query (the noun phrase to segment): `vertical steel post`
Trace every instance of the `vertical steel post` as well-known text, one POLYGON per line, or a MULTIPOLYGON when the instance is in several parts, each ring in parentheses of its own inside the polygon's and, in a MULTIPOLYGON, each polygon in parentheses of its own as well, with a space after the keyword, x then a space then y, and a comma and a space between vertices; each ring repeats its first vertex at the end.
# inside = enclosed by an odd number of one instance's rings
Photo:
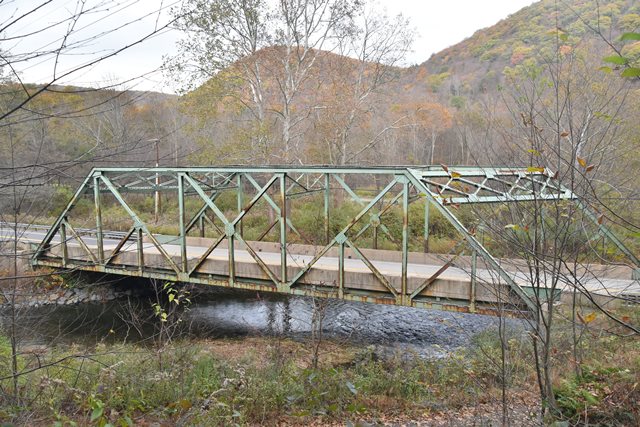
MULTIPOLYGON (((238 172, 237 179, 237 207, 238 215, 241 213, 244 207, 244 198, 243 189, 242 174, 238 172)), ((239 228, 239 233, 242 238, 243 236, 243 220, 241 219, 238 224, 239 228)))
POLYGON ((329 214, 330 192, 330 174, 324 174, 325 181, 324 186, 324 226, 325 244, 329 244, 330 240, 330 219, 329 214))
POLYGON ((403 199, 402 203, 403 215, 402 240, 402 262, 401 295, 402 303, 404 304, 407 298, 408 292, 408 253, 409 249, 408 245, 409 241, 409 182, 406 177, 402 177, 403 187, 403 199))
POLYGON ((469 306, 470 312, 475 312, 476 292, 476 287, 477 279, 476 275, 477 269, 477 251, 473 249, 471 260, 471 271, 470 294, 470 304, 469 306))
POLYGON ((205 229, 204 212, 198 219, 199 224, 200 236, 202 238, 206 237, 205 236, 205 229))
POLYGON ((228 244, 229 266, 229 286, 234 286, 235 282, 235 266, 234 239, 234 235, 228 235, 228 244))
POLYGON ((373 226, 373 249, 378 249, 378 226, 379 225, 375 224, 373 226))
POLYGON ((429 227, 430 217, 429 219, 430 211, 429 213, 430 208, 430 204, 429 200, 425 198, 424 225, 424 252, 427 253, 429 252, 429 227))
POLYGON ((286 225, 287 213, 286 186, 286 172, 280 175, 280 196, 281 200, 280 217, 280 233, 281 255, 281 286, 285 289, 288 282, 287 277, 287 261, 286 263, 287 252, 286 248, 287 242, 286 236, 287 236, 286 230, 287 224, 286 225))
POLYGON ((179 230, 181 254, 181 269, 184 274, 188 271, 187 266, 187 258, 185 222, 184 188, 184 176, 182 173, 178 173, 177 177, 178 183, 178 193, 179 215, 179 230))
POLYGON ((140 273, 142 273, 144 269, 144 257, 143 244, 144 246, 142 229, 141 227, 137 227, 136 231, 137 245, 137 252, 138 268, 140 273))
POLYGON ((96 175, 93 180, 94 186, 94 199, 95 207, 96 225, 97 247, 98 254, 97 258, 99 263, 102 264, 104 261, 104 256, 103 233, 102 227, 101 208, 101 197, 99 185, 100 185, 100 179, 98 175, 96 175))
POLYGON ((67 234, 66 236, 66 218, 64 218, 60 225, 60 237, 61 241, 62 259, 62 267, 66 267, 68 259, 67 234))
POLYGON ((344 298, 345 274, 344 266, 345 254, 345 243, 341 242, 338 247, 339 249, 339 259, 338 282, 338 298, 344 298))

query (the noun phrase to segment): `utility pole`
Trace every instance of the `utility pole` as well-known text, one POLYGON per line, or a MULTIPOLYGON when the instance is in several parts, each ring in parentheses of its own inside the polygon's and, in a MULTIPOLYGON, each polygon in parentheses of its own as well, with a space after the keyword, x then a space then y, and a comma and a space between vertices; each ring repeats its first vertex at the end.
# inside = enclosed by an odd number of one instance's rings
MULTIPOLYGON (((155 220, 156 224, 158 223, 160 214, 161 204, 159 188, 160 182, 159 174, 160 173, 156 172, 155 179, 156 190, 155 191, 155 220)), ((156 149, 156 160, 155 167, 158 168, 159 166, 159 139, 156 139, 155 147, 156 149)))
MULTIPOLYGON (((158 171, 157 173, 156 171, 155 178, 154 207, 154 215, 156 225, 159 220, 160 211, 161 207, 161 203, 159 189, 160 180, 158 171)), ((155 144, 156 157, 155 162, 155 167, 158 168, 159 166, 159 145, 160 139, 156 138, 147 140, 147 142, 154 142, 155 144)))

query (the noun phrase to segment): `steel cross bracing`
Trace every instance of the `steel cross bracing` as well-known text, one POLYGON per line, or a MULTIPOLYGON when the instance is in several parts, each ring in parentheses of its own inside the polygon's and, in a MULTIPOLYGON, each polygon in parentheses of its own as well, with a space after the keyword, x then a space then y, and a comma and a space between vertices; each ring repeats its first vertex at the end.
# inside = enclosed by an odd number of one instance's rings
MULTIPOLYGON (((265 291, 459 311, 493 311, 498 302, 530 310, 536 309, 529 296, 464 225, 450 208, 460 204, 520 202, 536 200, 574 200, 583 209, 587 209, 570 190, 563 187, 550 172, 523 168, 431 167, 369 167, 359 168, 315 166, 311 167, 197 167, 175 168, 102 168, 92 170, 48 232, 33 256, 33 265, 48 266, 265 291), (409 240, 409 205, 419 199, 426 200, 424 212, 424 241, 429 239, 429 205, 434 206, 462 236, 456 254, 426 276, 410 272, 416 263, 410 263, 409 240), (177 201, 177 236, 166 236, 153 230, 148 214, 126 199, 132 194, 152 195, 161 193, 177 201), (322 242, 314 241, 312 246, 304 247, 305 237, 293 221, 296 199, 316 197, 321 208, 322 242), (462 286, 453 280, 445 280, 443 274, 465 250, 471 255, 469 279, 464 292, 452 296, 445 291, 447 286, 462 286), (399 246, 393 270, 386 261, 375 260, 376 252, 357 245, 362 235, 373 234, 374 249, 377 245, 378 232, 399 246), (498 301, 492 292, 481 292, 477 271, 478 259, 497 276, 497 282, 507 290, 508 298, 498 301), (243 225, 257 209, 257 204, 271 211, 271 218, 260 234, 249 240, 244 234, 243 225), (130 224, 123 236, 109 237, 105 214, 114 206, 123 211, 130 224), (331 220, 345 195, 358 206, 360 211, 337 229, 332 229, 331 220), (86 218, 86 200, 93 206, 92 230, 73 225, 74 209, 84 201, 85 211, 80 217, 86 218), (396 237, 382 219, 393 209, 399 209, 402 217, 401 231, 396 237), (353 188, 349 181, 369 184, 366 193, 353 188), (261 242, 269 233, 277 240, 268 247, 261 242), (221 202, 226 194, 234 194, 233 210, 229 208, 229 200, 221 202), (205 239, 207 227, 215 237, 205 239)), ((640 262, 603 224, 598 224, 600 232, 611 240, 640 267, 640 262)), ((588 214, 597 223, 596 215, 588 214)))

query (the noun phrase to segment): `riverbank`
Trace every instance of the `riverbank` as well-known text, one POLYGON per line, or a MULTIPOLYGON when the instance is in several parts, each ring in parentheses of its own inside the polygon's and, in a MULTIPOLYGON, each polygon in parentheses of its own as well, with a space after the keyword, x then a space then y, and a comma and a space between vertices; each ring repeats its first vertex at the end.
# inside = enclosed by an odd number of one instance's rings
MULTIPOLYGON (((402 354, 386 360, 380 360, 367 350, 329 341, 322 344, 318 365, 314 368, 309 344, 287 339, 251 338, 193 342, 180 342, 170 346, 152 349, 131 345, 102 345, 83 350, 76 348, 50 349, 45 353, 20 355, 22 370, 34 369, 40 358, 59 362, 22 378, 20 402, 30 402, 29 406, 4 404, 0 410, 0 419, 11 420, 18 425, 69 425, 73 422, 83 425, 259 425, 344 425, 349 422, 375 424, 416 420, 437 420, 444 425, 458 414, 474 421, 495 418, 496 388, 490 373, 468 363, 470 355, 456 354, 446 360, 427 360, 402 354)), ((6 354, 6 340, 0 354, 6 354)))
POLYGON ((114 280, 106 276, 102 276, 72 272, 60 274, 50 269, 33 270, 24 266, 19 272, 19 277, 14 283, 7 281, 0 296, 0 310, 12 306, 18 309, 43 307, 48 306, 60 306, 91 303, 104 303, 121 298, 140 295, 140 289, 128 286, 123 286, 121 280, 114 280))
MULTIPOLYGON (((211 340, 182 340, 158 347, 123 344, 102 344, 86 348, 74 346, 42 349, 38 352, 22 352, 19 357, 21 372, 18 396, 4 395, 0 407, 0 419, 19 425, 40 426, 61 425, 139 425, 143 426, 196 425, 204 426, 251 425, 315 426, 326 425, 502 425, 502 378, 495 357, 500 345, 494 334, 487 332, 477 337, 474 347, 452 353, 446 358, 426 359, 400 351, 391 358, 381 359, 368 349, 333 341, 321 342, 317 366, 313 367, 313 342, 301 342, 286 338, 258 337, 211 340)), ((568 414, 570 404, 583 408, 574 422, 587 415, 596 424, 598 420, 621 425, 631 425, 639 418, 637 403, 639 397, 640 345, 608 338, 606 352, 602 340, 593 343, 599 359, 592 353, 582 381, 576 382, 570 370, 560 373, 558 395, 568 414), (624 351, 611 351, 622 344, 624 351)), ((537 425, 541 424, 533 368, 510 357, 525 356, 526 348, 515 338, 509 341, 509 377, 504 396, 511 425, 537 425)), ((4 338, 0 342, 0 382, 6 394, 11 390, 7 360, 9 343, 4 338)))

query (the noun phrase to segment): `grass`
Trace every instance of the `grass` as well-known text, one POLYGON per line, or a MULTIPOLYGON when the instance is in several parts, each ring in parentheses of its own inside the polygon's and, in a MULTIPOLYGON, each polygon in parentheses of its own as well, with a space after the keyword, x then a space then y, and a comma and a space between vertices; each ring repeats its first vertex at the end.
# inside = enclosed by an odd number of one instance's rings
MULTIPOLYGON (((49 348, 45 354, 22 353, 19 358, 19 367, 26 370, 54 361, 59 362, 20 377, 17 398, 9 379, 0 381, 0 419, 20 425, 132 425, 159 421, 182 425, 241 425, 272 424, 277 420, 295 425, 313 422, 336 423, 346 420, 413 420, 445 414, 457 416, 468 408, 484 405, 495 414, 499 413, 501 383, 506 382, 510 406, 526 414, 536 410, 538 404, 528 336, 520 329, 506 329, 507 370, 505 375, 500 368, 501 343, 495 330, 489 329, 475 337, 472 346, 458 351, 443 359, 423 359, 403 352, 380 360, 371 349, 324 341, 319 367, 311 370, 311 354, 308 343, 279 338, 251 338, 208 341, 180 341, 160 349, 133 345, 99 345, 93 348, 63 347, 49 348)), ((557 374, 555 391, 561 412, 556 418, 574 423, 633 424, 640 420, 636 404, 640 395, 640 339, 592 332, 609 326, 606 319, 595 318, 581 351, 583 360, 579 372, 568 367, 575 366, 569 347, 567 324, 558 322, 553 360, 557 374)), ((0 377, 10 376, 8 339, 0 338, 0 377)), ((626 308, 622 315, 636 319, 640 310, 626 308)))
MULTIPOLYGON (((327 420, 350 419, 356 420, 364 416, 374 416, 396 411, 411 414, 444 404, 456 406, 471 401, 483 390, 470 382, 464 388, 463 395, 449 399, 451 384, 456 383, 466 375, 457 373, 462 359, 458 357, 449 360, 431 361, 398 356, 379 361, 372 352, 329 342, 325 344, 319 369, 309 369, 310 357, 307 344, 293 341, 253 338, 246 340, 224 340, 208 342, 184 342, 162 349, 162 363, 159 363, 158 350, 130 345, 102 345, 92 349, 66 348, 51 349, 45 358, 64 361, 22 377, 19 403, 5 396, 0 409, 0 418, 20 424, 99 425, 126 425, 145 421, 161 420, 190 425, 268 424, 275 419, 286 419, 294 423, 303 423, 310 418, 327 420)), ((7 352, 3 350, 0 376, 8 376, 7 352)), ((23 354, 21 367, 33 366, 36 362, 23 354)), ((6 391, 11 387, 7 380, 1 383, 6 391)))

